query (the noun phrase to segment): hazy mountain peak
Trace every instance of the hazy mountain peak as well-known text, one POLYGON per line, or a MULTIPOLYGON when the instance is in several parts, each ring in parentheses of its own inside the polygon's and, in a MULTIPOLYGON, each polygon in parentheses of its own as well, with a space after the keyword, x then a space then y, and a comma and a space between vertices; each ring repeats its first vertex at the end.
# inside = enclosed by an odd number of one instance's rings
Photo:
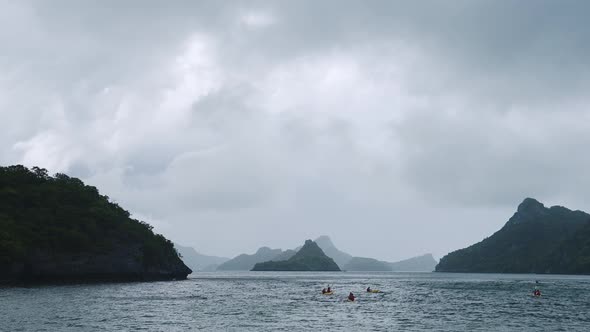
POLYGON ((525 198, 522 203, 518 206, 517 211, 509 221, 513 223, 525 222, 533 220, 548 214, 549 210, 541 203, 535 199, 531 198, 525 198))
POLYGON ((527 199, 519 206, 517 211, 509 221, 506 226, 483 240, 466 248, 451 252, 441 259, 435 271, 449 272, 521 273, 590 273, 590 265, 583 263, 589 261, 590 254, 587 250, 587 240, 590 233, 590 215, 582 211, 573 211, 561 206, 555 206, 547 208, 537 201, 532 199, 527 199))
POLYGON ((434 270, 438 262, 434 258, 432 254, 428 253, 422 255, 403 260, 398 262, 390 263, 391 269, 394 271, 406 271, 404 272, 413 271, 427 271, 429 272, 434 270))
POLYGON ((309 256, 324 256, 325 254, 323 250, 321 249, 317 243, 309 239, 307 240, 306 240, 303 246, 295 255, 296 256, 308 255, 309 256))
POLYGON ((257 251, 256 254, 262 254, 269 253, 273 251, 274 250, 266 246, 262 246, 264 247, 260 247, 257 251))
POLYGON ((335 247, 329 236, 325 235, 323 235, 319 237, 314 241, 321 247, 325 247, 323 248, 331 247, 335 247))
POLYGON ((198 252, 192 247, 184 246, 175 243, 174 246, 179 253, 181 254, 181 258, 185 263, 190 268, 194 271, 215 270, 217 266, 229 260, 229 258, 223 257, 205 255, 198 252))
POLYGON ((241 254, 225 262, 217 267, 217 270, 249 270, 257 263, 271 260, 278 256, 283 257, 289 257, 294 253, 290 252, 284 252, 280 249, 272 249, 265 246, 258 249, 255 253, 251 255, 247 254, 241 254))
POLYGON ((323 235, 319 237, 314 241, 322 250, 325 254, 331 258, 340 266, 344 266, 352 259, 352 255, 341 251, 335 247, 329 236, 323 235))
POLYGON ((518 207, 517 211, 520 212, 540 211, 544 211, 546 208, 544 205, 537 200, 533 198, 525 198, 521 204, 518 207))
POLYGON ((544 220, 547 218, 552 218, 557 220, 562 219, 567 219, 571 213, 573 213, 582 217, 588 216, 589 215, 582 211, 574 211, 562 206, 553 206, 549 208, 533 198, 526 198, 518 207, 513 216, 509 219, 508 224, 515 224, 525 222, 539 221, 544 220))

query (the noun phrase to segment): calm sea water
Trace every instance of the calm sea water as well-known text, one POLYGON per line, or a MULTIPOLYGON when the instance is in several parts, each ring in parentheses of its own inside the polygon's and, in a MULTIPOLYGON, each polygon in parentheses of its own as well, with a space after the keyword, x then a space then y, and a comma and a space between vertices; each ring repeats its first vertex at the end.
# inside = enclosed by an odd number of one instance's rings
POLYGON ((188 280, 175 282, 131 283, 56 286, 40 286, 28 288, 0 288, 0 331, 183 331, 200 330, 223 331, 263 331, 268 330, 301 331, 394 331, 590 331, 590 277, 566 276, 414 273, 304 273, 249 272, 245 273, 206 273, 194 275, 188 280), (533 280, 539 280, 543 296, 539 298, 532 297, 533 280), (329 283, 337 294, 331 296, 322 296, 319 291, 329 283), (369 285, 386 292, 382 294, 367 294, 362 291, 369 285), (344 301, 350 290, 359 297, 355 303, 344 301))

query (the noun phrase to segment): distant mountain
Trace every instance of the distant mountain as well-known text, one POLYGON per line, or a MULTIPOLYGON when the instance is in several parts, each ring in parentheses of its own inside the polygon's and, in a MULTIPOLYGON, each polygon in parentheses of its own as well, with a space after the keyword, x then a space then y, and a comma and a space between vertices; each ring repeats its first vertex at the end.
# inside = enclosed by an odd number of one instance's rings
MULTIPOLYGON (((336 248, 330 238, 323 234, 314 241, 321 249, 325 255, 333 259, 337 265, 346 271, 420 271, 429 272, 433 271, 437 261, 429 254, 408 259, 403 261, 392 263, 369 258, 359 257, 355 257, 336 248)), ((263 246, 256 254, 252 255, 242 254, 220 265, 217 270, 249 270, 257 263, 269 261, 286 261, 297 253, 303 247, 298 247, 293 250, 282 251, 278 249, 273 250, 263 246)))
POLYGON ((324 235, 317 238, 315 242, 323 251, 327 256, 332 258, 340 267, 344 267, 353 257, 353 256, 347 253, 343 252, 336 248, 329 236, 324 235))
POLYGON ((204 255, 197 252, 194 248, 190 247, 182 246, 178 244, 173 244, 181 256, 181 258, 186 265, 194 271, 214 271, 217 267, 219 265, 229 260, 229 258, 213 256, 204 255))
POLYGON ((415 257, 400 261, 399 262, 389 263, 390 267, 392 271, 407 272, 430 272, 434 271, 437 264, 437 262, 431 254, 426 254, 424 255, 415 257))
POLYGON ((291 249, 283 251, 282 253, 271 259, 274 261, 278 261, 287 260, 294 256, 300 248, 296 249, 298 250, 291 250, 291 249))
POLYGON ((358 257, 354 257, 342 268, 346 271, 387 271, 410 272, 433 272, 437 263, 431 254, 427 254, 421 256, 415 257, 397 262, 391 263, 370 258, 358 257))
POLYGON ((527 198, 519 206, 515 213, 501 229, 488 238, 467 248, 458 250, 449 254, 442 258, 436 268, 437 272, 482 272, 505 273, 563 273, 590 274, 590 215, 581 211, 572 211, 564 207, 558 206, 547 208, 535 199, 527 198))
POLYGON ((293 256, 287 260, 279 261, 267 261, 262 263, 258 263, 253 267, 252 271, 340 271, 340 269, 333 259, 327 256, 315 241, 307 240, 306 241, 302 248, 293 256))
POLYGON ((255 254, 251 255, 246 254, 242 254, 231 259, 221 264, 217 268, 217 270, 224 271, 248 271, 252 269, 256 263, 268 261, 273 259, 284 253, 281 249, 271 249, 267 247, 261 247, 255 254))
POLYGON ((377 260, 372 258, 358 257, 353 257, 347 264, 343 266, 343 271, 392 271, 390 263, 382 261, 377 260))

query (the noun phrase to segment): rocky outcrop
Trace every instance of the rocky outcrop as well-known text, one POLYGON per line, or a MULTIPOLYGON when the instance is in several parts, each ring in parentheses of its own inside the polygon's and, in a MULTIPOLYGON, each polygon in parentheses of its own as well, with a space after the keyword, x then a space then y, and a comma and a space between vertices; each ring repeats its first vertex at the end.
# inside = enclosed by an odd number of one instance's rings
POLYGON ((315 242, 307 239, 302 248, 298 250, 296 254, 287 260, 279 261, 269 261, 261 263, 257 263, 253 268, 252 271, 340 271, 340 269, 333 259, 327 256, 315 242))

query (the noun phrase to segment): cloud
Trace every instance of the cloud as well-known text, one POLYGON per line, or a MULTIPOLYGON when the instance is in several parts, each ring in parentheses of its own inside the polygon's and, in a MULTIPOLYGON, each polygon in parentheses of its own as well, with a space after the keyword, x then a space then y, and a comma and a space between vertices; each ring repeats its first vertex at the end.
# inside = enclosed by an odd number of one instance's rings
POLYGON ((296 247, 303 239, 329 233, 342 248, 356 254, 394 260, 430 250, 439 255, 488 235, 506 221, 521 199, 531 195, 546 202, 590 210, 581 198, 588 194, 588 120, 589 50, 586 35, 585 3, 538 1, 535 5, 486 1, 414 3, 396 1, 252 2, 248 3, 179 1, 164 5, 158 2, 103 2, 91 5, 73 1, 3 3, 0 18, 7 28, 0 32, 0 43, 5 51, 0 57, 0 163, 37 165, 83 178, 171 238, 210 253, 232 255, 264 245, 296 247))

